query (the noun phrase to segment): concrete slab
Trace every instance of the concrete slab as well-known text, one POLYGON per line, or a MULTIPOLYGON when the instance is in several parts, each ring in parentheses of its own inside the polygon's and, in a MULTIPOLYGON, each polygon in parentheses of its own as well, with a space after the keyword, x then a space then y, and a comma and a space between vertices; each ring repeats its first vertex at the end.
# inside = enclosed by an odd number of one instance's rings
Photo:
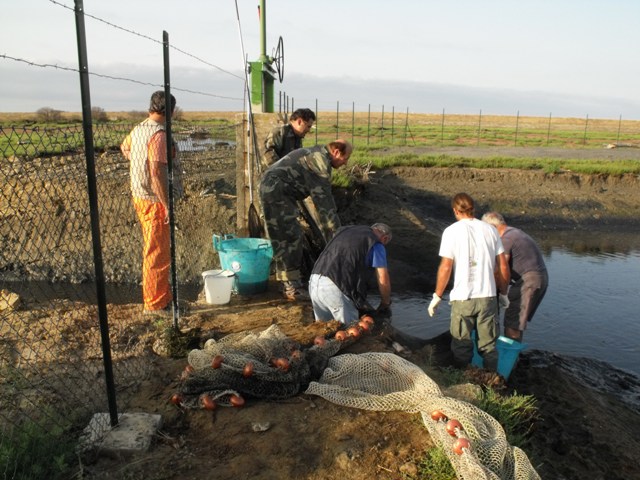
POLYGON ((162 417, 158 414, 134 413, 123 413, 118 416, 118 425, 112 428, 110 424, 110 417, 108 413, 95 413, 89 424, 84 430, 79 443, 79 451, 95 450, 105 455, 116 456, 133 454, 147 451, 150 447, 153 435, 162 427, 162 417))

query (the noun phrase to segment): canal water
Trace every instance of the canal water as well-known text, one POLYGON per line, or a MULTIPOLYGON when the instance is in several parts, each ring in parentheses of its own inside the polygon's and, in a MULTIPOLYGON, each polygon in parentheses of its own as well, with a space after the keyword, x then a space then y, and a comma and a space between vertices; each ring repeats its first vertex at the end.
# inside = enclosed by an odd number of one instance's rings
MULTIPOLYGON (((611 240, 611 234, 604 243, 594 243, 574 238, 569 242, 552 240, 553 246, 546 242, 542 245, 550 280, 549 289, 535 316, 525 332, 524 341, 531 348, 567 355, 592 358, 603 361, 640 376, 640 236, 636 235, 624 239, 618 247, 611 240)), ((432 292, 406 292, 394 297, 392 325, 403 332, 422 339, 432 338, 448 330, 450 309, 446 301, 442 302, 434 319, 428 316, 427 309, 432 292)), ((581 234, 594 236, 591 232, 581 234)))

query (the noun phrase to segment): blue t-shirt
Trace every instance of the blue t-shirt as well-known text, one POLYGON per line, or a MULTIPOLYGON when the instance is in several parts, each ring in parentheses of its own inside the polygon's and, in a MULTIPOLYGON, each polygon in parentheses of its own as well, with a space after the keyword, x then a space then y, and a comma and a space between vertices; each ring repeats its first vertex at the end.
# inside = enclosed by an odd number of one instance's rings
POLYGON ((376 268, 387 268, 386 250, 383 244, 377 241, 369 251, 367 257, 367 265, 376 268))

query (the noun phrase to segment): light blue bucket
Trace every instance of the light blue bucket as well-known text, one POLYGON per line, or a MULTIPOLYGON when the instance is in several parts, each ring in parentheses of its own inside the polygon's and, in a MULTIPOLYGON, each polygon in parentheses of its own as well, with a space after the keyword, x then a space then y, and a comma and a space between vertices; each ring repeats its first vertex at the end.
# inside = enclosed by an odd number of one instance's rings
POLYGON ((218 252, 222 269, 233 271, 237 277, 234 287, 235 292, 242 295, 249 295, 263 292, 267 290, 273 251, 270 240, 258 238, 238 238, 230 234, 222 236, 213 234, 213 249, 218 252))
MULTIPOLYGON (((504 336, 499 336, 496 343, 498 354, 498 358, 497 373, 508 379, 521 351, 525 349, 528 345, 509 338, 504 336)), ((474 329, 472 333, 472 337, 474 352, 472 360, 472 364, 481 368, 483 367, 483 359, 479 354, 477 348, 476 333, 474 329)))

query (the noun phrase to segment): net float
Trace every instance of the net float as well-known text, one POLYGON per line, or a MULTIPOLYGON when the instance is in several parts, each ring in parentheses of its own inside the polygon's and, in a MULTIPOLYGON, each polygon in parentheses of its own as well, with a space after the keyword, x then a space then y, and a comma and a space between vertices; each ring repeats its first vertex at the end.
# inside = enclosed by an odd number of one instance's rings
POLYGON ((215 410, 217 406, 216 402, 212 399, 210 395, 206 394, 204 394, 201 398, 201 402, 202 408, 206 410, 211 411, 215 410))
POLYGON ((252 376, 254 372, 254 366, 252 362, 247 362, 244 367, 242 374, 244 378, 248 378, 252 376))
POLYGON ((212 368, 217 369, 222 365, 224 359, 222 355, 216 355, 212 360, 211 364, 212 368))
POLYGON ((464 438, 458 438, 454 443, 452 448, 454 452, 458 455, 462 454, 464 449, 469 449, 470 447, 470 442, 468 439, 464 438))
POLYGON ((357 338, 359 337, 361 332, 360 331, 357 326, 352 326, 347 329, 347 335, 352 337, 357 338))
POLYGON ((245 401, 243 397, 242 396, 234 394, 230 396, 229 400, 232 406, 235 407, 240 408, 244 406, 245 405, 245 401))
POLYGON ((458 430, 462 430, 462 425, 459 421, 455 419, 452 419, 447 422, 445 427, 447 432, 452 436, 457 436, 457 432, 458 430))
POLYGON ((448 417, 441 411, 439 410, 435 410, 431 412, 431 418, 435 421, 437 422, 442 421, 448 421, 448 417))

